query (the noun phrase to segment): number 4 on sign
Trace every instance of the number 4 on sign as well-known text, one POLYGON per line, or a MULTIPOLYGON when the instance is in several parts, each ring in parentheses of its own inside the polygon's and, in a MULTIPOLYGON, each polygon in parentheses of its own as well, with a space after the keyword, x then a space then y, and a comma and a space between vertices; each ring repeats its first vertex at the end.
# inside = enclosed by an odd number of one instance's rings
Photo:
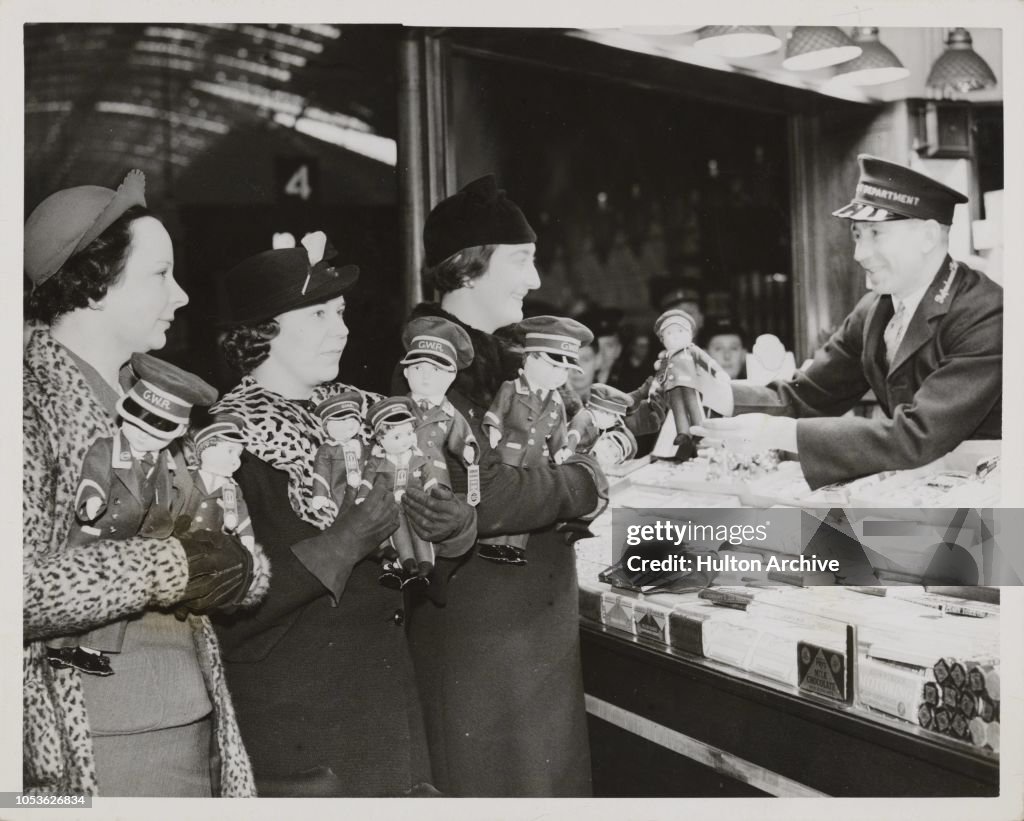
POLYGON ((286 184, 284 190, 286 194, 297 196, 304 200, 308 200, 312 192, 309 176, 309 166, 303 163, 290 178, 286 184))

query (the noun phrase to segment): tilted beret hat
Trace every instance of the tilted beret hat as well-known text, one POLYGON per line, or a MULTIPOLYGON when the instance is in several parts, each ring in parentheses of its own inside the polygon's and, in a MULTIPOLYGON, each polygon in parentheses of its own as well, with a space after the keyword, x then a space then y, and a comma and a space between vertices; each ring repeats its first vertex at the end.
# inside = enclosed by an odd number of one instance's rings
POLYGON ((437 204, 427 217, 423 232, 426 265, 432 268, 459 251, 471 247, 496 244, 520 244, 536 242, 537 237, 520 208, 506 196, 505 190, 498 189, 494 175, 487 175, 468 184, 458 192, 437 204))
POLYGON ((33 210, 24 227, 24 270, 35 288, 57 273, 72 255, 85 249, 132 206, 145 206, 145 177, 141 171, 132 170, 126 176, 116 191, 104 187, 89 185, 75 187, 56 192, 48 197, 33 210))

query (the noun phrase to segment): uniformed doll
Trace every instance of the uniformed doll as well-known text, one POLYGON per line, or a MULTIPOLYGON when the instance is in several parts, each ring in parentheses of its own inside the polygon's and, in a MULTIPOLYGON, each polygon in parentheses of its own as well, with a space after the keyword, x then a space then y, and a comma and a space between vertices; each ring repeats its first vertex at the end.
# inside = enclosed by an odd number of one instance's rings
POLYGON ((590 395, 586 404, 573 418, 568 427, 568 440, 571 447, 578 452, 588 452, 604 431, 623 428, 626 413, 633 404, 633 399, 630 395, 608 385, 597 383, 591 387, 590 395))
MULTIPOLYGON (((167 447, 186 431, 193 405, 208 406, 217 399, 217 391, 203 380, 164 361, 145 354, 133 355, 130 367, 139 380, 115 403, 120 426, 116 436, 97 439, 86 454, 81 470, 75 505, 76 520, 68 536, 71 545, 85 545, 99 539, 125 539, 138 535, 164 539, 173 533, 176 516, 191 484, 183 463, 178 462, 167 447)), ((49 646, 60 651, 56 666, 72 666, 97 675, 111 675, 109 660, 103 652, 120 652, 126 624, 123 620, 115 625, 103 626, 79 636, 54 639, 49 646)))
POLYGON ((692 347, 695 325, 693 318, 681 309, 670 309, 659 316, 655 323, 654 329, 665 348, 664 356, 660 358, 657 376, 675 423, 677 434, 674 444, 678 447, 677 458, 684 462, 696 455, 696 443, 690 432, 691 426, 702 424, 704 417, 698 385, 698 374, 692 347))
POLYGON ((314 510, 323 508, 332 509, 335 515, 342 508, 347 488, 358 489, 361 483, 365 452, 363 437, 364 426, 362 416, 363 397, 358 391, 349 390, 327 398, 318 405, 315 412, 321 419, 329 438, 318 450, 314 461, 312 506, 314 510))
MULTIPOLYGON (((550 460, 561 465, 573 452, 568 435, 566 413, 558 388, 565 384, 570 370, 582 371, 579 362, 580 346, 591 343, 592 332, 576 320, 552 316, 539 316, 522 320, 517 327, 523 334, 523 362, 519 376, 502 384, 482 422, 492 448, 496 448, 504 464, 526 467, 543 464, 550 460)), ((479 540, 478 555, 489 560, 511 564, 526 564, 525 545, 529 534, 509 534, 479 540)))
POLYGON ((614 428, 603 431, 588 452, 595 457, 603 468, 613 467, 631 459, 635 456, 637 449, 637 443, 632 434, 626 428, 614 428))
POLYGON ((239 487, 232 477, 239 467, 245 440, 240 423, 231 417, 223 417, 197 432, 194 437, 195 450, 200 466, 191 471, 192 488, 178 516, 178 522, 184 516, 189 520, 188 531, 205 530, 220 531, 237 537, 248 550, 253 551, 255 542, 247 507, 239 487))
MULTIPOLYGON (((436 468, 417 447, 416 420, 413 401, 408 396, 396 396, 380 400, 369 407, 368 418, 376 444, 366 462, 362 481, 354 503, 361 504, 372 489, 378 476, 386 477, 386 487, 394 493, 396 502, 400 503, 406 489, 412 487, 426 491, 439 484, 436 468)), ((389 539, 390 546, 397 555, 397 568, 392 568, 386 563, 380 580, 382 584, 403 589, 425 587, 434 565, 434 545, 421 538, 409 524, 401 504, 399 504, 399 526, 389 539)))
POLYGON ((445 396, 459 371, 467 367, 473 362, 474 353, 470 337, 463 328, 441 317, 418 317, 410 320, 403 330, 402 339, 406 354, 400 364, 405 366, 403 373, 410 388, 409 397, 413 400, 418 446, 436 470, 441 484, 451 489, 445 450, 464 463, 469 474, 468 502, 474 506, 479 500, 479 480, 478 475, 479 447, 468 421, 445 396))

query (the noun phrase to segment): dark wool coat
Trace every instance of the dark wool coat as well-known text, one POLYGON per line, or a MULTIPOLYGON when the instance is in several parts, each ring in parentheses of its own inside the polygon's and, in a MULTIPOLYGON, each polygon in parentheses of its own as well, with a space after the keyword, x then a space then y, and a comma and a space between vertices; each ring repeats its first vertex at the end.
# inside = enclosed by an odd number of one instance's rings
MULTIPOLYGON (((443 793, 458 796, 585 796, 591 793, 589 756, 579 659, 578 594, 574 550, 552 525, 593 512, 599 503, 594 479, 586 468, 576 465, 518 468, 501 464, 480 425, 502 382, 515 377, 522 355, 510 353, 498 338, 467 326, 435 305, 421 305, 413 314, 442 316, 464 327, 473 341, 475 356, 472 365, 459 373, 447 397, 466 416, 482 449, 481 482, 483 498, 477 510, 480 535, 530 533, 526 566, 500 565, 471 554, 459 560, 438 559, 434 588, 447 584, 445 606, 421 598, 411 609, 409 636, 426 717, 435 782, 443 793)), ((450 463, 456 491, 465 489, 465 470, 450 463)), ((398 371, 393 394, 407 391, 398 371)))
POLYGON ((256 536, 270 557, 275 571, 266 599, 258 609, 230 622, 218 623, 228 680, 261 795, 385 796, 401 794, 431 777, 426 742, 403 623, 405 619, 401 594, 378 585, 379 561, 369 558, 355 564, 339 562, 326 586, 290 550, 298 542, 322 532, 298 517, 288 501, 288 475, 246 452, 235 476, 248 503, 256 536))
POLYGON ((807 482, 812 488, 877 472, 918 467, 945 455, 966 439, 1001 439, 1003 289, 983 274, 946 258, 915 312, 890 367, 885 362, 884 330, 895 312, 891 296, 870 293, 864 297, 807 368, 789 381, 762 388, 733 385, 737 412, 780 412, 800 418, 797 428, 798 455, 807 482), (814 418, 839 416, 853 407, 870 388, 875 394, 887 418, 814 418))
MULTIPOLYGON (((46 660, 46 639, 68 635, 157 606, 171 606, 181 598, 189 576, 185 554, 177 540, 137 536, 121 540, 100 539, 79 547, 68 545, 79 475, 87 451, 97 439, 117 434, 113 418, 98 402, 71 356, 43 329, 34 329, 27 343, 24 364, 23 428, 24 438, 23 487, 24 555, 23 772, 25 792, 98 793, 89 723, 79 670, 53 668, 46 660)), ((254 796, 252 774, 224 679, 216 637, 205 617, 189 616, 198 657, 214 709, 214 737, 220 757, 220 796, 254 796)), ((249 596, 255 599, 265 587, 267 570, 262 552, 257 550, 258 580, 249 596)))

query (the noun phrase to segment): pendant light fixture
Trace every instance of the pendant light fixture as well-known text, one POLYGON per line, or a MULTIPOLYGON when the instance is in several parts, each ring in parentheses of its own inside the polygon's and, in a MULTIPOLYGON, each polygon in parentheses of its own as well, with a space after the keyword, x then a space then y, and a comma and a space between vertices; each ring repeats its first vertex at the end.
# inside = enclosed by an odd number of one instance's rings
POLYGON ((830 82, 840 85, 853 86, 877 85, 905 79, 910 75, 910 71, 901 62, 892 51, 879 41, 879 31, 878 27, 857 27, 852 38, 853 43, 862 47, 862 52, 860 56, 842 65, 830 82))
POLYGON ((781 41, 770 26, 705 26, 698 30, 698 39, 695 44, 696 48, 727 58, 737 58, 757 56, 775 51, 781 46, 781 41))
POLYGON ((846 62, 859 56, 862 52, 861 46, 854 44, 846 33, 834 26, 796 26, 790 32, 787 40, 786 57, 782 64, 785 69, 797 71, 813 70, 846 62))
POLYGON ((998 81, 989 65, 973 49, 971 36, 965 28, 959 27, 950 30, 946 42, 946 49, 933 65, 925 85, 947 97, 957 93, 965 93, 994 86, 998 81))

